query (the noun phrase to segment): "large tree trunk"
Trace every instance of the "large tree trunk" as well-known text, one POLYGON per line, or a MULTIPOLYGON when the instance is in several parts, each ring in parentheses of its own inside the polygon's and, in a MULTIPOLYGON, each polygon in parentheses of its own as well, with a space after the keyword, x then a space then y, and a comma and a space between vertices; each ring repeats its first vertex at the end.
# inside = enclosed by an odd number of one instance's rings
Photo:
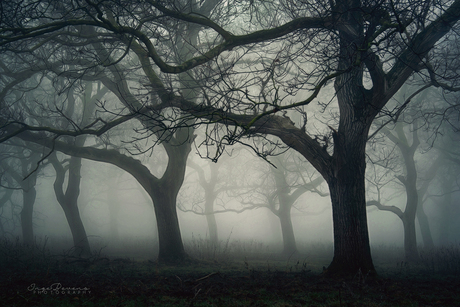
POLYGON ((334 248, 334 257, 327 270, 327 274, 339 275, 344 274, 348 275, 360 272, 364 274, 374 274, 375 270, 371 256, 367 222, 365 192, 365 153, 367 138, 370 126, 377 112, 373 105, 372 99, 363 86, 363 64, 359 58, 360 54, 359 48, 364 40, 362 16, 359 11, 360 1, 349 0, 343 2, 343 9, 339 33, 339 57, 337 71, 340 73, 335 80, 334 86, 336 91, 340 114, 338 130, 331 128, 334 145, 333 160, 330 173, 326 174, 325 179, 328 184, 331 197, 333 218, 334 248))
POLYGON ((360 272, 364 274, 375 274, 375 269, 372 260, 369 241, 365 199, 364 171, 365 165, 364 157, 360 157, 364 152, 360 155, 353 155, 351 152, 348 154, 343 153, 342 160, 342 166, 337 173, 337 177, 328 182, 332 202, 333 220, 334 246, 334 256, 332 262, 327 269, 327 274, 344 274, 348 275, 360 272))
POLYGON ((177 215, 176 202, 177 194, 171 188, 165 185, 157 189, 152 196, 156 216, 159 242, 159 248, 158 261, 162 263, 179 263, 189 258, 185 252, 181 236, 178 218, 177 215))
POLYGON ((191 149, 191 144, 194 138, 193 129, 184 128, 177 131, 174 139, 167 143, 162 143, 168 155, 168 164, 164 174, 157 184, 151 186, 150 195, 153 201, 156 216, 159 241, 159 250, 158 261, 166 263, 177 263, 189 260, 189 257, 185 252, 181 236, 177 213, 176 202, 179 191, 184 181, 187 159, 191 149))

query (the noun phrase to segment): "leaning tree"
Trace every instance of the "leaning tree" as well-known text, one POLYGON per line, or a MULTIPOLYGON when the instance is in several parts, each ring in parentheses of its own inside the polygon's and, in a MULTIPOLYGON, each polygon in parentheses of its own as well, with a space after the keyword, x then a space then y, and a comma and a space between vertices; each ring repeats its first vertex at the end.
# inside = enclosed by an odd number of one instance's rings
MULTIPOLYGON (((415 72, 426 84, 453 90, 457 81, 457 22, 460 17, 460 1, 385 0, 305 1, 280 0, 266 1, 198 1, 110 0, 94 2, 90 0, 71 0, 55 1, 41 0, 37 1, 13 1, 2 5, 0 32, 0 45, 2 52, 19 52, 24 56, 44 50, 69 50, 51 53, 41 60, 63 64, 58 67, 60 76, 101 80, 123 103, 130 113, 149 121, 148 128, 157 132, 162 129, 166 138, 179 127, 202 124, 207 126, 205 146, 215 146, 214 159, 221 154, 223 146, 239 142, 251 145, 264 157, 271 152, 267 147, 283 144, 301 153, 324 178, 328 185, 333 209, 334 257, 326 272, 337 273, 375 272, 370 251, 366 214, 365 187, 365 148, 372 122, 377 115, 398 116, 408 104, 397 104, 391 108, 385 106, 415 72), (279 141, 251 142, 255 138, 262 138, 268 134, 278 137, 279 141), (188 51, 180 56, 170 55, 184 48, 188 51), (184 93, 184 87, 193 92, 190 96, 184 93), (259 95, 261 87, 265 95, 259 95)), ((14 134, 25 129, 22 125, 4 123, 9 127, 7 134, 14 134)))

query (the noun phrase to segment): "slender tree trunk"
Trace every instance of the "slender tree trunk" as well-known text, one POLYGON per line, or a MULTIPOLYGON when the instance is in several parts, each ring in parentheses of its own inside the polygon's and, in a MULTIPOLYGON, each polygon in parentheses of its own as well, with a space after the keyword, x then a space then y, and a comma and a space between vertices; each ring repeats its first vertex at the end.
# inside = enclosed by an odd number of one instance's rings
POLYGON ((33 210, 36 197, 36 190, 34 186, 27 188, 23 192, 23 207, 20 214, 21 218, 21 225, 22 231, 23 243, 27 245, 33 246, 34 242, 33 219, 33 210))
POLYGON ((413 133, 412 131, 413 138, 411 146, 409 146, 403 131, 402 125, 397 126, 396 130, 399 136, 400 141, 396 143, 400 149, 404 159, 406 171, 406 177, 398 177, 405 187, 406 191, 406 206, 403 217, 405 257, 406 261, 419 261, 419 255, 417 245, 415 222, 417 207, 419 202, 418 198, 417 181, 417 171, 414 157, 415 151, 419 144, 420 143, 417 134, 417 126, 415 121, 412 127, 413 133))
POLYGON ((417 208, 417 218, 422 237, 424 244, 424 248, 427 249, 432 249, 434 248, 434 244, 429 223, 428 217, 425 212, 424 209, 423 203, 419 202, 419 204, 417 208))
MULTIPOLYGON (((3 208, 10 199, 13 193, 13 190, 11 189, 5 189, 3 196, 0 199, 0 209, 4 210, 3 209, 3 208)), ((5 235, 5 231, 4 226, 2 220, 2 216, 0 216, 0 238, 3 238, 5 235)))
POLYGON ((289 208, 282 210, 278 211, 278 215, 280 222, 283 240, 283 254, 289 256, 297 252, 297 247, 293 228, 291 216, 291 205, 289 208))
POLYGON ((80 184, 81 178, 80 174, 81 168, 81 158, 75 157, 70 157, 67 188, 65 192, 63 190, 64 180, 66 171, 55 155, 51 155, 50 159, 56 172, 56 177, 54 187, 56 197, 64 212, 71 232, 74 244, 74 248, 73 255, 86 257, 91 255, 91 251, 85 228, 80 215, 78 205, 78 198, 80 194, 80 184))
POLYGON ((449 244, 449 240, 450 228, 452 221, 452 212, 451 208, 452 204, 452 198, 453 182, 455 182, 455 177, 450 174, 448 174, 442 178, 442 193, 443 195, 439 204, 438 203, 440 214, 439 243, 441 246, 445 246, 449 244))
POLYGON ((212 213, 214 210, 214 204, 215 196, 213 195, 208 195, 206 196, 205 205, 205 212, 210 240, 212 246, 217 246, 218 242, 218 230, 217 225, 216 218, 214 213, 212 213))
POLYGON ((86 257, 91 255, 90 247, 87 235, 82 221, 80 215, 76 202, 68 203, 62 207, 64 212, 70 228, 73 240, 74 245, 74 249, 73 254, 80 257, 86 257))

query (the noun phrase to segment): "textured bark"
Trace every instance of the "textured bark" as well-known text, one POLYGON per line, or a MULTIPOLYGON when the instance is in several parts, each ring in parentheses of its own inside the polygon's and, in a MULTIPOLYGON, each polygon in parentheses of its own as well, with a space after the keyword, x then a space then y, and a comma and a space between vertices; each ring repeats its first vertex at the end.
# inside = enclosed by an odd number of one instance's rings
POLYGON ((375 270, 371 255, 368 231, 365 198, 365 180, 364 176, 365 166, 364 151, 359 148, 357 139, 357 143, 349 142, 347 146, 335 147, 340 157, 335 176, 327 179, 332 202, 333 220, 334 248, 334 256, 332 262, 327 269, 326 273, 334 275, 363 273, 364 274, 374 274, 375 270))
POLYGON ((334 249, 334 256, 332 262, 327 269, 327 274, 355 274, 360 271, 364 274, 374 274, 375 270, 371 256, 367 222, 365 192, 365 148, 369 129, 373 119, 376 114, 369 96, 362 84, 364 67, 357 57, 359 53, 357 49, 363 42, 363 16, 355 9, 360 6, 359 1, 345 1, 343 6, 348 9, 344 12, 343 23, 339 30, 340 48, 338 71, 344 72, 336 78, 334 85, 336 90, 340 113, 339 125, 337 131, 333 130, 334 148, 332 170, 325 178, 328 183, 331 197, 333 217, 334 249))

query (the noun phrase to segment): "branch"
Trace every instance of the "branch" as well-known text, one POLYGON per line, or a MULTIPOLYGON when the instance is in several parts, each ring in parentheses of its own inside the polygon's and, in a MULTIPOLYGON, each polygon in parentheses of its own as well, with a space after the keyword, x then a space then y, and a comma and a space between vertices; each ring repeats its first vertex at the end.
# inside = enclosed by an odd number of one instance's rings
POLYGON ((198 215, 202 215, 202 216, 229 212, 238 213, 238 214, 248 210, 251 210, 259 208, 260 207, 245 207, 241 209, 237 210, 238 209, 228 209, 218 210, 206 213, 204 212, 199 212, 192 209, 185 209, 180 206, 178 206, 178 209, 183 212, 191 212, 198 215))
POLYGON ((6 142, 8 140, 19 135, 24 132, 29 131, 44 132, 48 132, 53 134, 57 136, 72 136, 74 137, 82 135, 91 135, 100 136, 111 129, 139 115, 139 114, 130 113, 132 114, 124 115, 116 119, 108 122, 100 118, 97 119, 83 128, 72 131, 56 129, 51 127, 43 127, 31 126, 22 122, 14 121, 9 122, 0 128, 7 134, 0 138, 0 143, 6 142), (97 129, 90 129, 95 125, 100 122, 105 125, 97 129), (17 129, 11 128, 15 126, 21 126, 17 129))
POLYGON ((440 39, 450 31, 460 18, 460 0, 455 0, 447 10, 412 39, 405 50, 401 53, 392 69, 387 74, 388 85, 385 97, 381 97, 381 104, 385 104, 404 83, 407 79, 419 65, 428 53, 440 39))
POLYGON ((373 201, 368 201, 366 204, 366 206, 375 206, 380 210, 384 211, 388 211, 392 212, 398 216, 399 218, 403 219, 404 215, 404 214, 400 208, 393 206, 382 205, 380 202, 372 200, 373 201))

